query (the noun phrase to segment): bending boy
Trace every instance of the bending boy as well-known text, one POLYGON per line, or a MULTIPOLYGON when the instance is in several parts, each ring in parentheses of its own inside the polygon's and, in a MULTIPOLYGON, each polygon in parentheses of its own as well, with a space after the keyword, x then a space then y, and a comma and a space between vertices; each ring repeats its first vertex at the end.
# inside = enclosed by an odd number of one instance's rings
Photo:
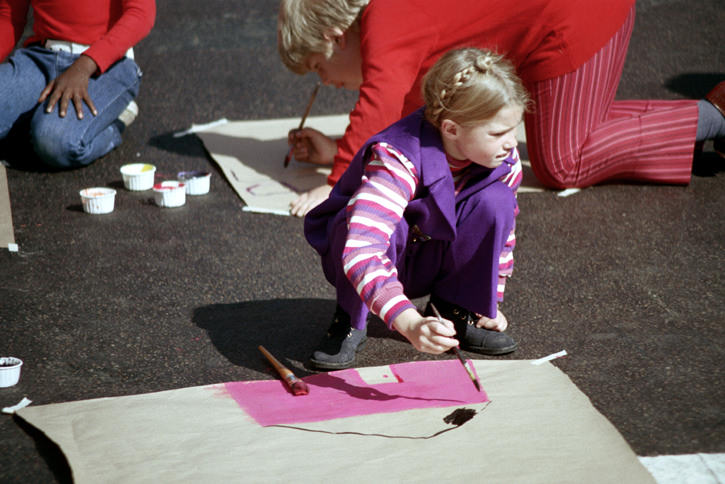
POLYGON ((334 165, 327 184, 307 192, 292 204, 292 214, 301 215, 324 199, 367 138, 421 106, 420 87, 424 74, 446 50, 469 46, 492 49, 511 60, 536 106, 525 115, 527 147, 534 173, 544 185, 554 188, 583 187, 611 180, 624 180, 685 185, 690 180, 695 142, 712 138, 725 153, 725 84, 721 83, 703 100, 615 100, 634 22, 636 0, 518 0, 510 3, 493 0, 281 0, 278 27, 279 52, 283 61, 294 73, 314 72, 327 84, 359 91, 358 101, 350 114, 350 123, 342 139, 335 141, 310 128, 290 133, 290 140, 296 160, 334 165))

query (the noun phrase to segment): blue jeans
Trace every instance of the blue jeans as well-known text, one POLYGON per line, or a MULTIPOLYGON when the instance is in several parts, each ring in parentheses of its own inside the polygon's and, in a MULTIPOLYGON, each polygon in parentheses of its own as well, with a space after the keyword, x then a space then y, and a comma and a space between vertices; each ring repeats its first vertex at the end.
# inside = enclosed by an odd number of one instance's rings
POLYGON ((138 94, 141 72, 133 59, 124 58, 114 64, 104 73, 89 80, 88 92, 98 112, 94 117, 87 105, 83 103, 83 119, 79 120, 71 102, 65 117, 61 118, 58 113, 58 103, 50 114, 45 112, 47 100, 41 105, 37 102, 44 87, 65 70, 78 58, 77 54, 53 51, 37 46, 16 50, 0 67, 0 140, 9 136, 14 139, 8 141, 29 142, 42 163, 51 168, 72 168, 86 166, 120 145, 122 132, 125 126, 117 118, 138 94))

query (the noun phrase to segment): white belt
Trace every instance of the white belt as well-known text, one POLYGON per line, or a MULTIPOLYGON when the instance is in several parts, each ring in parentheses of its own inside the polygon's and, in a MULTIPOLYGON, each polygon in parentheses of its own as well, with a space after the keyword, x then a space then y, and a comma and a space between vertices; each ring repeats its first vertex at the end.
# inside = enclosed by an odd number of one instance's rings
MULTIPOLYGON (((81 54, 91 46, 88 45, 80 44, 68 41, 63 41, 50 39, 45 41, 44 47, 50 50, 67 52, 71 54, 81 54)), ((133 48, 129 48, 125 56, 133 60, 134 58, 133 48)))

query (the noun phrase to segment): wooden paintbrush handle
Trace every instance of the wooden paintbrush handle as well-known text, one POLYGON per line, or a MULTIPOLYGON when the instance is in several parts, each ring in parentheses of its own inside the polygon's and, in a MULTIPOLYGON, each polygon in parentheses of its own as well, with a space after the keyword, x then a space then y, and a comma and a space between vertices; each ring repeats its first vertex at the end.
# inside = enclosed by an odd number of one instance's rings
POLYGON ((291 372, 270 353, 261 345, 259 345, 258 348, 267 359, 274 367, 280 374, 281 376, 286 377, 283 373, 286 369, 286 372, 291 372))

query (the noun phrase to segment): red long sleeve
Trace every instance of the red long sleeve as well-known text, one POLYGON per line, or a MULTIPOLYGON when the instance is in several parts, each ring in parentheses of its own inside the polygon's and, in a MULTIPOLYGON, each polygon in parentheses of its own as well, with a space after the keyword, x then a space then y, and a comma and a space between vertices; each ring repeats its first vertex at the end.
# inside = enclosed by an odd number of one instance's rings
POLYGON ((22 36, 26 22, 27 14, 30 2, 27 0, 0 0, 0 62, 3 62, 10 54, 22 36))
POLYGON ((156 9, 155 0, 0 0, 0 32, 3 32, 1 45, 3 58, 9 54, 22 33, 29 3, 33 8, 33 35, 26 41, 26 45, 51 39, 68 41, 92 46, 84 53, 95 61, 100 71, 104 72, 108 67, 122 57, 128 49, 134 46, 150 32, 155 20, 156 9), (6 25, 12 25, 11 31, 15 37, 11 44, 5 28, 6 25))
POLYGON ((371 0, 361 18, 360 26, 363 81, 358 101, 350 115, 350 123, 343 137, 338 142, 338 150, 328 182, 333 185, 344 172, 353 156, 368 138, 422 105, 420 90, 423 76, 441 55, 450 49, 467 46, 492 49, 507 56, 514 64, 525 84, 571 72, 591 57, 618 30, 632 7, 634 0, 523 0, 516 2, 502 2, 495 0, 457 0, 454 4, 441 0, 371 0))

